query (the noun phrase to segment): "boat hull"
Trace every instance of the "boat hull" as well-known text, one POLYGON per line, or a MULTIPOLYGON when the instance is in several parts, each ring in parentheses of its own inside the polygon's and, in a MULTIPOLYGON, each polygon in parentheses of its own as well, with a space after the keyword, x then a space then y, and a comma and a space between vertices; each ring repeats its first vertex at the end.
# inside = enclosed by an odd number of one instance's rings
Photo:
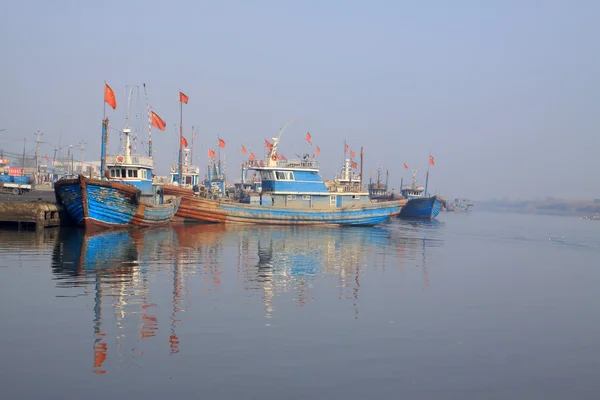
POLYGON ((441 210, 443 203, 435 196, 431 197, 409 199, 403 207, 399 215, 400 218, 435 219, 441 210))
POLYGON ((140 190, 132 186, 115 182, 92 179, 80 176, 78 178, 61 180, 55 183, 55 193, 58 203, 63 205, 69 215, 76 224, 92 228, 109 228, 133 226, 154 226, 170 222, 178 210, 180 199, 176 198, 164 204, 158 205, 145 204, 140 200, 141 196, 140 190))
POLYGON ((213 223, 255 224, 278 225, 374 225, 387 221, 390 217, 400 214, 401 203, 397 201, 384 202, 329 209, 295 208, 255 205, 246 204, 222 200, 214 200, 195 197, 192 191, 174 186, 164 186, 165 195, 171 195, 181 197, 181 203, 176 215, 176 220, 213 223))

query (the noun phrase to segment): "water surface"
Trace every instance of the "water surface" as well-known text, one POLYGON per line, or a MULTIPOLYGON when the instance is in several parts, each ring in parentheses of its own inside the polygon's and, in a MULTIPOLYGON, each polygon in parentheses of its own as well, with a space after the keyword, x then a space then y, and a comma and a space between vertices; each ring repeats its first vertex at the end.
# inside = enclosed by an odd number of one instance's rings
POLYGON ((216 225, 196 225, 89 234, 77 229, 48 229, 42 232, 0 230, 0 317, 2 321, 0 376, 4 398, 137 398, 156 399, 181 397, 286 399, 307 398, 516 399, 600 398, 600 314, 598 304, 600 284, 600 222, 570 218, 473 212, 443 214, 434 222, 395 221, 372 228, 247 227, 216 225))

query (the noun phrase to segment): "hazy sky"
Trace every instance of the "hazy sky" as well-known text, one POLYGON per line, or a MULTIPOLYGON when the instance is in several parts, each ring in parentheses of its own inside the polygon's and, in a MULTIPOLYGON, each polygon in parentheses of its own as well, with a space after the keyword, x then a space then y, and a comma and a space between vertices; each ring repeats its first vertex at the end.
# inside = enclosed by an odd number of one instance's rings
MULTIPOLYGON (((365 179, 378 163, 388 164, 391 187, 398 188, 401 176, 411 177, 401 164, 419 165, 422 182, 430 152, 437 161, 431 172, 430 187, 448 196, 473 198, 554 196, 572 198, 600 197, 598 154, 600 150, 600 1, 341 1, 123 1, 24 1, 4 1, 0 7, 0 47, 1 51, 0 130, 0 148, 21 152, 23 136, 33 143, 37 129, 44 132, 42 153, 52 155, 54 145, 87 141, 86 159, 99 159, 104 80, 115 89, 119 106, 106 111, 114 128, 121 129, 125 123, 127 84, 147 84, 151 106, 168 124, 167 132, 154 131, 158 175, 166 175, 178 148, 179 89, 191 98, 183 113, 185 135, 191 143, 191 125, 201 126, 194 151, 202 166, 207 163, 207 149, 216 147, 217 134, 227 142, 226 154, 230 179, 239 165, 241 143, 262 155, 264 138, 271 138, 289 119, 295 119, 282 138, 281 152, 289 158, 295 153, 313 151, 303 137, 308 130, 321 150, 322 176, 328 180, 341 165, 344 139, 358 153, 361 145, 365 147, 365 179)), ((144 142, 147 137, 146 115, 137 116, 131 114, 144 142)), ((145 113, 143 89, 131 107, 145 113)), ((120 138, 114 130, 109 139, 110 152, 115 152, 120 138)))

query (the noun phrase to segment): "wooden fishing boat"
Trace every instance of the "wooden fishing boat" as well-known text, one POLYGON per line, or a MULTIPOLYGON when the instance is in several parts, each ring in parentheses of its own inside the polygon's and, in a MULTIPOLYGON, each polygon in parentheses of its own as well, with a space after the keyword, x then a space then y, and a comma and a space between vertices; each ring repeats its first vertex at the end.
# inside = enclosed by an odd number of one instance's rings
POLYGON ((57 203, 62 204, 76 224, 96 228, 109 228, 129 226, 152 226, 167 223, 174 217, 180 203, 178 198, 165 199, 161 184, 154 184, 152 180, 153 157, 131 153, 129 114, 128 110, 126 126, 122 131, 125 137, 125 151, 121 154, 106 155, 106 149, 108 125, 108 118, 103 119, 102 132, 101 179, 88 178, 82 175, 74 178, 68 176, 56 182, 54 187, 57 203))

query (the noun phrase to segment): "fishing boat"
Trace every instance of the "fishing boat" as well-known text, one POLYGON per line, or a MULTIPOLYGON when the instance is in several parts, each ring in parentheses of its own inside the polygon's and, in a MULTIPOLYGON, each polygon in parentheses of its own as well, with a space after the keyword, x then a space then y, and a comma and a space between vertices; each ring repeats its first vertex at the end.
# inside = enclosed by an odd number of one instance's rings
POLYGON ((277 152, 279 138, 273 138, 273 143, 267 158, 262 160, 249 160, 247 169, 256 171, 260 175, 261 183, 258 204, 247 204, 224 199, 208 199, 195 196, 191 190, 174 186, 164 186, 165 194, 182 197, 181 204, 175 217, 187 221, 195 221, 216 223, 267 224, 280 225, 376 225, 400 213, 401 205, 399 201, 372 203, 367 192, 363 192, 350 175, 350 160, 346 159, 344 169, 345 176, 326 185, 320 175, 319 162, 306 156, 297 160, 279 159, 277 152))
POLYGON ((429 170, 427 171, 426 186, 421 186, 417 185, 416 175, 417 170, 413 168, 412 180, 412 184, 405 186, 401 184, 401 193, 403 197, 407 199, 399 215, 400 218, 412 218, 435 219, 444 205, 438 196, 428 196, 427 191, 427 187, 429 175, 429 170))
POLYGON ((92 228, 108 228, 132 226, 152 226, 167 223, 174 217, 180 203, 178 198, 165 198, 162 184, 154 184, 152 180, 153 157, 131 153, 129 114, 128 110, 126 125, 122 132, 125 136, 125 150, 123 154, 106 154, 107 135, 109 120, 105 118, 102 124, 101 179, 88 178, 82 175, 75 177, 66 177, 56 182, 54 187, 57 203, 63 205, 76 224, 92 228))
MULTIPOLYGON (((199 179, 200 175, 200 168, 196 165, 192 165, 191 159, 190 148, 186 147, 183 150, 182 179, 181 187, 192 189, 196 192, 198 192, 200 181, 199 179)), ((179 171, 178 164, 171 165, 169 181, 169 184, 174 185, 179 185, 179 171)))
POLYGON ((455 212, 465 212, 469 210, 469 208, 473 206, 473 204, 470 200, 466 199, 456 198, 451 202, 447 202, 445 209, 446 211, 455 212))

